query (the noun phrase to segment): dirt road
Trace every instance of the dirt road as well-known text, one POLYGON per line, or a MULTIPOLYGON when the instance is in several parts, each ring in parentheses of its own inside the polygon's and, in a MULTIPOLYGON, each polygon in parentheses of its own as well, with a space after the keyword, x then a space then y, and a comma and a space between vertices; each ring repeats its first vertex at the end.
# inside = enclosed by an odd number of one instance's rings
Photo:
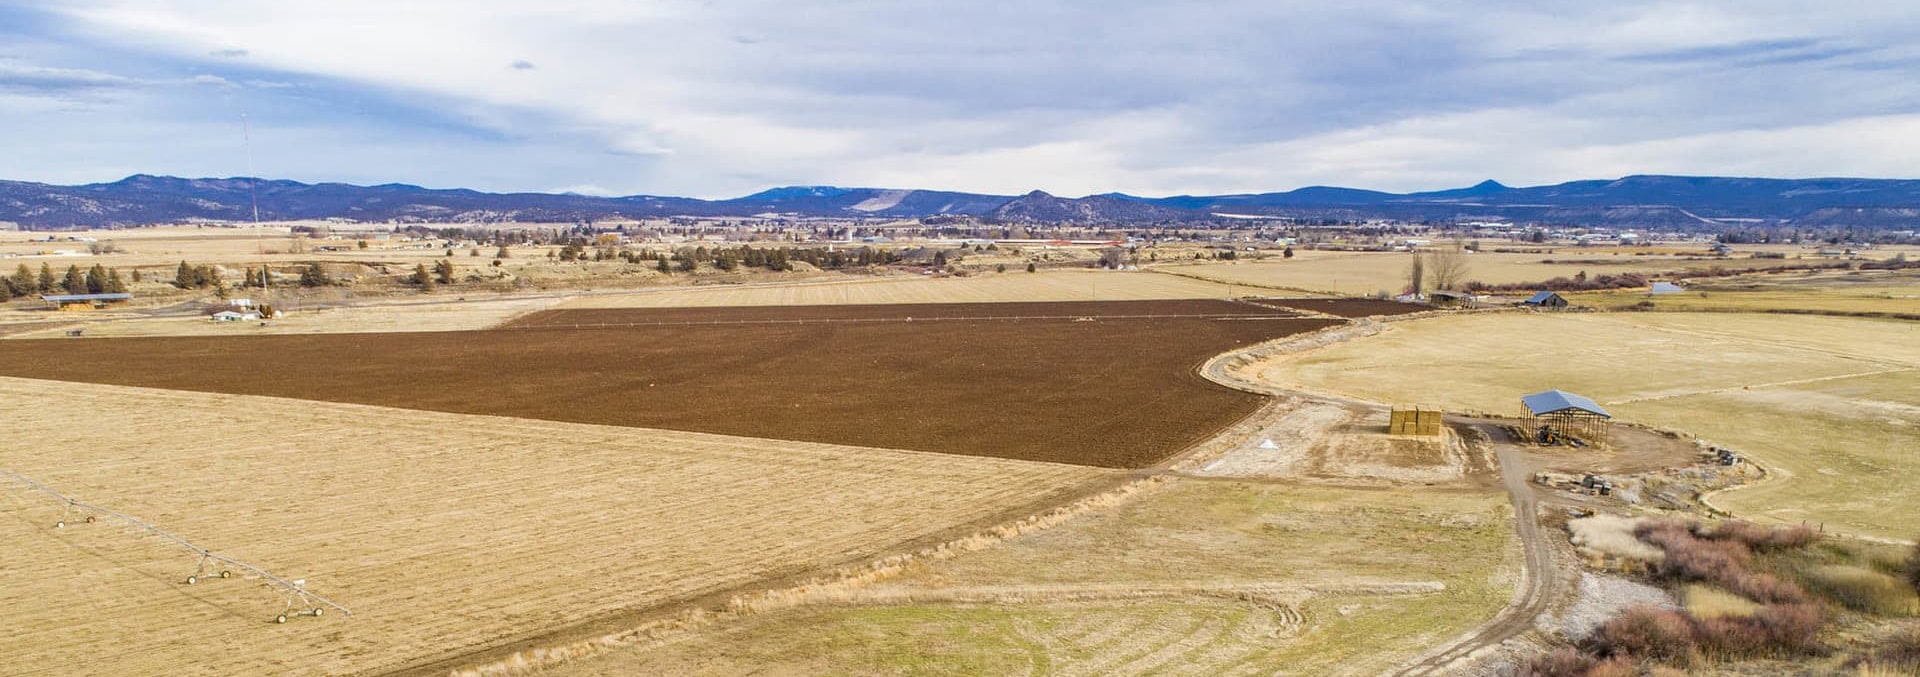
POLYGON ((1469 633, 1432 650, 1390 674, 1395 675, 1417 675, 1442 674, 1449 668, 1483 650, 1495 647, 1530 630, 1538 616, 1547 611, 1567 590, 1564 581, 1566 574, 1557 567, 1553 557, 1552 542, 1538 524, 1539 497, 1529 480, 1533 472, 1521 448, 1507 440, 1505 432, 1490 423, 1477 422, 1470 425, 1488 436, 1495 448, 1503 483, 1509 493, 1515 512, 1516 530, 1523 546, 1524 562, 1522 580, 1514 601, 1492 620, 1469 633))
MULTIPOLYGON (((1513 602, 1494 618, 1470 632, 1425 653, 1389 674, 1398 675, 1440 674, 1478 652, 1495 646, 1531 630, 1536 618, 1557 603, 1569 588, 1564 583, 1569 573, 1559 570, 1554 559, 1552 539, 1541 531, 1538 521, 1540 498, 1529 480, 1534 472, 1523 448, 1513 443, 1497 421, 1465 417, 1447 417, 1449 425, 1470 427, 1482 433, 1493 447, 1502 480, 1515 510, 1515 525, 1524 553, 1522 580, 1513 602)), ((1386 409, 1381 404, 1297 390, 1270 383, 1243 378, 1228 367, 1237 354, 1256 353, 1262 349, 1258 347, 1218 356, 1202 367, 1203 377, 1229 387, 1275 396, 1289 396, 1365 409, 1386 409)))

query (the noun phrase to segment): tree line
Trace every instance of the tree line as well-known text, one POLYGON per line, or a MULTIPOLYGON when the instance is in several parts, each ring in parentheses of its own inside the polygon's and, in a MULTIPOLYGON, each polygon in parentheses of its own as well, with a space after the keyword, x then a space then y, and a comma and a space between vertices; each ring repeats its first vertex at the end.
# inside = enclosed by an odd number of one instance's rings
MULTIPOLYGON (((206 264, 193 265, 181 260, 176 269, 173 285, 181 289, 214 289, 224 292, 228 287, 220 267, 206 264)), ((335 282, 319 263, 308 263, 301 266, 297 285, 304 287, 332 286, 335 282)), ((252 267, 245 268, 241 288, 268 288, 275 285, 270 267, 263 266, 257 269, 252 267)))
POLYGON ((37 274, 25 264, 20 264, 12 274, 0 282, 0 302, 37 293, 44 294, 56 293, 81 294, 123 293, 129 290, 119 271, 96 264, 84 272, 75 265, 70 265, 63 275, 57 277, 49 264, 42 263, 37 274))
POLYGON ((611 247, 590 247, 580 242, 572 242, 549 255, 563 262, 607 261, 613 260, 636 264, 651 262, 662 272, 692 272, 701 264, 709 264, 722 271, 758 268, 776 272, 791 270, 794 262, 803 262, 823 270, 837 270, 898 263, 904 258, 892 250, 869 247, 828 250, 817 248, 773 248, 742 245, 735 247, 683 247, 664 253, 650 249, 636 251, 611 247))

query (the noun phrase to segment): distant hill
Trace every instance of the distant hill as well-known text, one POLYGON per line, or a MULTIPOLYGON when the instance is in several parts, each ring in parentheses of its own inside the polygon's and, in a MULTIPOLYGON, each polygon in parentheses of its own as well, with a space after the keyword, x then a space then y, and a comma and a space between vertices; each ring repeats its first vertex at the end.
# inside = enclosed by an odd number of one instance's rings
POLYGON ((0 220, 37 228, 251 220, 256 195, 261 217, 270 220, 344 218, 358 221, 452 223, 524 221, 570 221, 671 216, 754 216, 914 218, 961 214, 990 222, 1106 223, 1142 226, 1218 221, 1247 216, 1410 220, 1501 219, 1524 223, 1661 227, 1708 230, 1736 225, 1801 225, 1811 227, 1914 227, 1920 223, 1920 180, 1850 179, 1767 179, 1649 175, 1514 188, 1490 180, 1467 188, 1406 194, 1323 186, 1271 193, 1151 198, 1115 193, 1067 199, 1039 191, 1017 196, 910 189, 788 186, 725 200, 643 195, 613 197, 536 193, 489 193, 460 189, 431 189, 398 183, 370 186, 263 179, 251 187, 245 178, 180 178, 137 174, 117 182, 69 186, 0 180, 0 220))
POLYGON ((1141 223, 1166 222, 1190 220, 1197 216, 1191 210, 1159 204, 1155 201, 1121 195, 1098 195, 1075 199, 1061 198, 1036 190, 998 206, 984 215, 991 220, 1009 222, 1065 223, 1098 223, 1102 222, 1141 223))

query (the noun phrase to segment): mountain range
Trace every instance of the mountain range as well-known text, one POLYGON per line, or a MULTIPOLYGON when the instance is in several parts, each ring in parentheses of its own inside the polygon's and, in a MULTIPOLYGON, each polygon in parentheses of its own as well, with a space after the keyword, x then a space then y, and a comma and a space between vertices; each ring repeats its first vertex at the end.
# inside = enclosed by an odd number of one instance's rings
POLYGON ((359 185, 236 178, 190 179, 137 174, 116 182, 67 186, 0 180, 0 221, 36 229, 251 220, 256 203, 263 220, 340 219, 368 222, 472 223, 477 222, 566 222, 668 216, 731 217, 774 215, 793 217, 886 218, 972 217, 985 222, 1079 223, 1141 226, 1232 222, 1261 217, 1349 221, 1380 219, 1413 221, 1492 220, 1525 223, 1709 230, 1740 226, 1911 228, 1920 223, 1920 180, 1828 178, 1776 179, 1645 175, 1514 188, 1490 180, 1467 188, 1402 194, 1318 185, 1285 192, 1202 196, 1144 197, 1113 193, 1066 199, 1039 191, 1011 196, 929 190, 792 186, 721 200, 645 195, 611 197, 542 193, 488 193, 463 189, 432 189, 403 184, 359 185))

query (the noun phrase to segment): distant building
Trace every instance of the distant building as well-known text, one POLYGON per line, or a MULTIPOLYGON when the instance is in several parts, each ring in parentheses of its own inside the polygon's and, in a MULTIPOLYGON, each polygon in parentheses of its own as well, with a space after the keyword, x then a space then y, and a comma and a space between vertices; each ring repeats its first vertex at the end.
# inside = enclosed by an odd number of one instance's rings
POLYGON ((1540 291, 1525 301, 1523 305, 1542 308, 1565 308, 1569 306, 1568 301, 1556 292, 1548 291, 1540 291))
POLYGON ((210 315, 210 320, 218 322, 231 322, 252 321, 261 319, 262 317, 259 312, 249 311, 224 310, 210 315))

